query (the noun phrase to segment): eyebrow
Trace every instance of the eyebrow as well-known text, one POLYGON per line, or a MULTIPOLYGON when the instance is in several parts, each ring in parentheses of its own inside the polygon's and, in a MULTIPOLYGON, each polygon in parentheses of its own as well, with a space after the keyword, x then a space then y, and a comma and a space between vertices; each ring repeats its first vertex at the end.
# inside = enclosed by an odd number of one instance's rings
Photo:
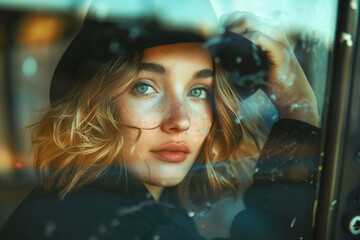
POLYGON ((203 69, 199 71, 194 74, 194 78, 208 78, 213 77, 214 73, 213 70, 209 69, 203 69))
MULTIPOLYGON (((160 64, 148 62, 147 63, 145 62, 146 63, 141 63, 140 66, 139 70, 142 71, 147 71, 159 74, 167 74, 168 70, 167 72, 166 67, 160 64)), ((199 79, 204 78, 208 78, 213 77, 214 74, 213 70, 209 69, 205 68, 207 69, 203 69, 196 72, 193 77, 199 79)))
POLYGON ((147 71, 160 74, 165 74, 167 73, 166 69, 163 65, 154 63, 141 63, 140 66, 140 71, 147 71))

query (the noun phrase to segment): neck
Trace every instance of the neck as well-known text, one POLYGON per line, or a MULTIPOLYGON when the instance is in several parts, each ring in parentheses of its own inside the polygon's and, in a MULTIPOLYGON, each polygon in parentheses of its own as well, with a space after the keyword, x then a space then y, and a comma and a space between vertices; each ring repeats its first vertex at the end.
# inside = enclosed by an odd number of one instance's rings
POLYGON ((156 201, 158 201, 164 188, 160 186, 151 185, 146 183, 143 183, 144 185, 156 201))

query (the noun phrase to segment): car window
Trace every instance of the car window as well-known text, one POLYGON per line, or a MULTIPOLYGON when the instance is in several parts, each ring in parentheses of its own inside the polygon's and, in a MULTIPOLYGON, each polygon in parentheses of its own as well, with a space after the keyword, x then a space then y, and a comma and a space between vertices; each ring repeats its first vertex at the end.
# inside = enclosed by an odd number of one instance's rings
MULTIPOLYGON (((93 34, 87 42, 106 45, 109 53, 121 56, 124 50, 143 44, 141 51, 159 45, 171 44, 179 40, 169 40, 166 44, 135 42, 145 36, 156 39, 146 26, 153 21, 164 30, 178 32, 190 32, 203 40, 204 47, 210 51, 215 73, 221 68, 230 86, 219 87, 221 81, 215 83, 215 89, 231 89, 227 92, 206 90, 209 95, 214 96, 211 115, 220 126, 211 136, 226 139, 208 146, 208 152, 218 156, 215 161, 192 166, 188 173, 189 183, 182 190, 184 194, 182 206, 193 222, 199 235, 207 239, 223 238, 277 236, 283 239, 290 236, 295 239, 313 239, 318 208, 323 158, 323 127, 327 122, 327 103, 331 87, 331 70, 336 67, 333 63, 338 7, 338 2, 334 0, 300 1, 231 0, 227 1, 211 0, 171 2, 165 1, 109 1, 59 1, 52 3, 39 0, 30 2, 1 0, 0 5, 0 155, 0 227, 4 224, 15 209, 38 183, 33 167, 33 152, 31 146, 31 125, 51 107, 49 91, 54 72, 63 54, 83 27, 100 25, 101 34, 93 34), (223 186, 224 192, 213 199, 207 199, 210 189, 200 190, 192 182, 205 183, 205 176, 198 173, 211 164, 211 171, 218 180, 223 186), (222 121, 221 107, 228 109, 229 122, 222 121), (113 31, 113 26, 126 32, 126 42, 119 42, 122 32, 113 31), (217 105, 216 101, 225 102, 224 97, 230 98, 229 104, 217 105), (197 200, 192 198, 192 192, 204 194, 197 200), (225 146, 223 152, 214 150, 217 144, 225 146), (237 35, 244 37, 245 41, 237 44, 237 35), (238 54, 244 51, 248 53, 247 57, 238 54), (234 138, 225 138, 233 131, 234 138), (245 68, 238 67, 246 61, 245 68)), ((48 225, 44 231, 51 237, 57 223, 48 225)), ((50 91, 61 94, 65 85, 59 84, 50 91)), ((356 129, 357 118, 353 115, 351 128, 356 129)), ((194 91, 186 95, 194 105, 194 91)), ((347 44, 353 44, 345 32, 343 37, 347 44)), ((153 90, 161 95, 161 87, 152 86, 153 90)), ((352 104, 352 112, 358 111, 357 104, 352 104)), ((102 55, 88 57, 99 61, 102 55)), ((172 39, 173 32, 163 38, 172 39)), ((137 212, 137 207, 126 210, 137 212)), ((203 87, 194 89, 203 92, 203 87)))

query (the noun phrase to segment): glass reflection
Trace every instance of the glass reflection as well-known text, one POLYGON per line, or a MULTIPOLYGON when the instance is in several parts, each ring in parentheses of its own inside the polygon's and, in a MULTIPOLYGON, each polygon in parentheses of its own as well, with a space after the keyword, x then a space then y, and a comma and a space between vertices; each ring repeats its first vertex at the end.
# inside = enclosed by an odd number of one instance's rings
MULTIPOLYGON (((132 206, 118 206, 113 215, 98 220, 94 231, 86 230, 89 238, 97 239, 106 234, 116 234, 129 217, 145 211, 160 211, 159 206, 168 208, 171 214, 162 216, 170 223, 184 227, 194 239, 221 237, 235 239, 239 236, 256 236, 260 239, 275 237, 281 240, 293 235, 299 239, 311 236, 311 227, 315 196, 314 192, 317 176, 316 148, 319 123, 324 100, 326 73, 334 34, 336 3, 329 4, 324 1, 280 4, 270 4, 266 2, 230 1, 224 4, 220 1, 197 1, 195 6, 191 0, 178 4, 159 1, 128 3, 121 5, 112 1, 104 2, 94 1, 90 7, 89 15, 95 23, 91 31, 100 33, 75 47, 79 49, 86 47, 89 53, 98 45, 100 51, 91 60, 103 61, 107 53, 122 55, 129 48, 120 41, 115 41, 121 33, 112 30, 126 26, 131 41, 137 41, 147 34, 147 23, 151 16, 156 16, 161 26, 175 31, 182 30, 195 33, 202 38, 209 52, 211 63, 207 68, 215 72, 213 83, 204 82, 203 77, 196 79, 197 85, 169 85, 157 70, 139 69, 143 86, 147 86, 141 100, 130 94, 135 89, 131 82, 125 82, 122 86, 128 88, 109 95, 109 103, 117 97, 126 96, 121 102, 126 109, 117 108, 126 118, 114 118, 114 122, 132 128, 123 145, 127 143, 126 159, 131 159, 134 152, 138 154, 136 159, 126 163, 129 172, 135 179, 130 180, 132 191, 144 186, 136 184, 137 179, 144 183, 146 188, 140 201, 132 199, 132 206), (184 172, 174 184, 170 182, 174 178, 154 180, 138 169, 145 168, 153 178, 163 166, 157 162, 141 162, 130 170, 133 163, 147 155, 140 152, 150 143, 166 138, 163 133, 186 132, 194 143, 172 143, 164 149, 156 148, 153 152, 161 152, 161 158, 168 161, 181 158, 182 154, 195 152, 193 161, 180 169, 184 172), (236 45, 230 42, 237 37, 226 35, 225 28, 245 37, 254 43, 247 48, 250 52, 249 57, 237 54, 236 45), (229 107, 228 138, 218 136, 224 134, 225 123, 221 121, 220 107, 227 107, 226 103, 233 106, 229 107), (194 88, 212 98, 202 103, 195 94, 194 88), (175 187, 180 184, 180 203, 174 201, 175 187), (125 16, 127 23, 114 28, 112 24, 125 16), (194 136, 190 134, 191 127, 184 127, 185 120, 196 126, 194 136), (213 185, 222 183, 223 193, 215 195, 217 188, 213 185), (138 17, 145 19, 145 24, 131 25, 138 17), (146 138, 146 133, 155 129, 159 131, 152 137, 146 138), (190 149, 198 143, 207 147, 207 152, 202 148, 190 149), (218 126, 206 124, 206 120, 211 120, 210 114, 218 126), (205 14, 210 6, 215 8, 215 14, 205 14), (227 43, 232 47, 229 52, 222 49, 227 43), (221 139, 211 145, 206 139, 221 139), (255 66, 255 71, 247 75, 242 72, 251 71, 251 66, 255 66), (264 56, 270 62, 269 66, 263 65, 264 56), (316 24, 307 25, 316 15, 316 24), (222 80, 216 74, 222 71, 225 76, 222 80), (233 95, 224 93, 230 89, 237 92, 233 95), (131 109, 144 112, 132 112, 135 117, 130 119, 131 109), (234 149, 232 154, 225 150, 226 146, 234 149), (223 81, 228 82, 231 86, 219 86, 223 81), (232 13, 236 10, 253 13, 232 13), (257 231, 260 222, 263 227, 262 231, 257 231), (281 66, 274 70, 274 62, 281 66), (218 100, 225 95, 229 100, 218 100), (291 121, 285 119, 295 119, 303 122, 291 121), (85 45, 98 41, 96 45, 85 45), (262 70, 270 66, 269 72, 262 70), (239 66, 245 66, 239 73, 239 66), (184 210, 189 220, 183 216, 184 210), (182 94, 169 94, 178 91, 182 94)), ((1 147, 4 151, 2 182, 6 191, 13 191, 5 204, 6 219, 16 206, 10 206, 13 196, 17 205, 36 183, 32 171, 32 157, 29 153, 30 143, 29 137, 23 138, 23 128, 48 111, 39 111, 49 106, 48 89, 57 63, 80 25, 73 27, 66 19, 67 12, 75 12, 84 7, 69 2, 70 8, 61 8, 63 13, 40 18, 33 12, 38 6, 24 10, 15 8, 22 12, 14 18, 2 18, 8 29, 18 33, 10 36, 11 41, 1 51, 4 71, 0 82, 9 89, 8 95, 2 94, 1 105, 6 106, 1 123, 7 131, 1 132, 1 147), (31 35, 43 37, 34 39, 25 34, 38 24, 45 28, 51 19, 56 19, 56 31, 48 29, 39 34, 31 35)), ((180 61, 183 57, 174 50, 168 49, 179 60, 170 66, 171 59, 164 62, 153 54, 147 55, 147 51, 155 46, 169 44, 163 42, 144 46, 141 61, 153 63, 163 66, 171 76, 171 84, 178 83, 176 76, 196 75, 199 69, 190 71, 198 62, 180 69, 183 62, 191 62, 198 54, 185 61, 180 61)), ((93 165, 98 167, 84 171, 89 175, 93 174, 108 177, 110 182, 119 176, 120 169, 100 168, 94 160, 93 165)), ((62 227, 60 221, 47 219, 43 227, 43 237, 57 236, 62 227)), ((65 176, 71 176, 76 169, 71 165, 58 175, 40 175, 44 183, 52 177, 66 181, 65 176)), ((55 99, 71 92, 62 81, 55 89, 55 99)), ((151 239, 163 239, 169 232, 151 229, 151 239)), ((167 174, 174 176, 181 171, 165 167, 158 175, 163 177, 167 174)), ((61 162, 42 169, 52 173, 60 169, 61 162)), ((111 131, 100 131, 96 134, 108 134, 110 140, 119 129, 115 128, 111 131)), ((89 131, 100 129, 105 125, 91 123, 87 126, 89 131)), ((60 197, 64 197, 72 187, 65 184, 65 188, 60 187, 60 197)), ((102 85, 96 89, 109 91, 122 89, 117 84, 107 89, 102 85)), ((69 58, 74 64, 85 60, 74 54, 69 58)), ((84 113, 96 105, 96 101, 87 103, 84 113)), ((141 231, 129 232, 129 237, 141 237, 141 231)), ((63 146, 63 151, 74 154, 77 150, 63 146)), ((73 93, 78 102, 82 102, 82 95, 73 93)), ((84 144, 90 136, 78 136, 83 138, 79 143, 84 144)), ((89 92, 90 96, 95 99, 98 92, 89 92)), ((94 184, 104 185, 101 177, 94 184)), ((87 72, 94 65, 86 65, 87 72)), ((6 14, 14 10, 5 9, 6 14)), ((149 216, 160 217, 158 213, 149 216)), ((193 54, 199 50, 192 49, 193 54)))

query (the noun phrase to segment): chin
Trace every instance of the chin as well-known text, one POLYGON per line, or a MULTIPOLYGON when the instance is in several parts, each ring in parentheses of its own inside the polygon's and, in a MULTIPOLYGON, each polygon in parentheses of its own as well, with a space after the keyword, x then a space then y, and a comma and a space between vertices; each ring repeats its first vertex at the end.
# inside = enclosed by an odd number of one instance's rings
POLYGON ((185 174, 178 174, 174 175, 172 174, 166 175, 168 174, 162 174, 161 177, 153 177, 155 176, 149 177, 149 181, 146 181, 148 184, 165 187, 172 187, 177 185, 181 183, 185 177, 187 175, 185 174))
POLYGON ((190 165, 180 166, 176 166, 172 164, 169 167, 169 164, 153 164, 149 165, 140 167, 132 166, 128 166, 128 171, 141 181, 154 186, 169 187, 175 186, 179 184, 183 181, 187 174, 191 166, 190 165))

